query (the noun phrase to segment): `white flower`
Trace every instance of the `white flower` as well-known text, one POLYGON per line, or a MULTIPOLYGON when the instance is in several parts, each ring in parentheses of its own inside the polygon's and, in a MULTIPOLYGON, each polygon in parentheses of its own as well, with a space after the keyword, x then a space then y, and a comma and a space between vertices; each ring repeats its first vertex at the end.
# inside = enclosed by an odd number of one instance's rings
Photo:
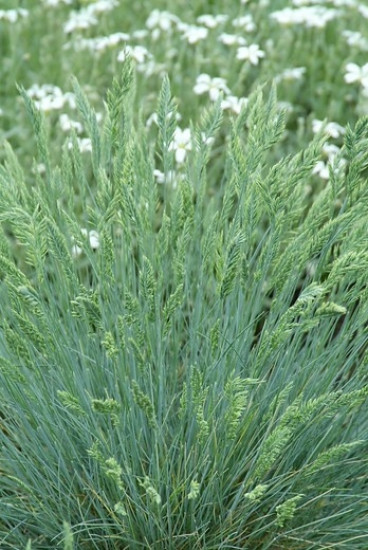
POLYGON ((236 58, 240 60, 247 60, 254 65, 258 65, 259 59, 265 57, 265 52, 259 49, 259 46, 256 44, 252 44, 249 46, 238 47, 236 58))
MULTIPOLYGON (((165 174, 161 171, 157 169, 155 169, 154 168, 153 173, 156 179, 157 183, 161 184, 165 183, 165 174)), ((171 170, 170 172, 172 172, 171 170)))
POLYGON ((357 1, 359 0, 292 0, 292 3, 296 6, 304 6, 310 4, 314 4, 318 5, 322 3, 332 3, 334 6, 339 7, 343 6, 350 7, 356 7, 357 5, 357 1))
POLYGON ((71 108, 75 108, 75 96, 71 93, 63 93, 59 87, 48 84, 40 86, 38 84, 34 84, 27 90, 27 94, 33 99, 37 108, 45 112, 48 112, 52 110, 58 110, 64 107, 67 102, 71 108))
POLYGON ((193 25, 182 25, 177 27, 180 28, 184 31, 183 33, 183 37, 187 40, 189 44, 195 44, 204 39, 207 38, 208 34, 208 29, 205 27, 200 27, 193 25))
POLYGON ((132 32, 132 37, 138 40, 140 40, 146 38, 148 34, 148 31, 144 29, 138 29, 132 32))
POLYGON ((197 22, 202 25, 204 25, 209 28, 216 28, 218 25, 227 21, 228 17, 227 15, 219 14, 215 15, 205 14, 198 17, 197 18, 197 22))
POLYGON ((334 122, 330 122, 325 124, 320 120, 316 119, 312 121, 312 129, 314 133, 318 133, 324 126, 324 132, 328 135, 333 138, 337 138, 345 133, 345 128, 340 125, 339 124, 334 122))
POLYGON ((99 13, 108 12, 112 10, 119 5, 119 1, 117 0, 99 0, 94 2, 87 5, 86 10, 87 11, 92 14, 99 13))
POLYGON ((68 20, 64 25, 64 32, 67 34, 74 32, 75 30, 79 30, 86 29, 93 25, 96 25, 98 22, 97 18, 91 13, 85 9, 78 12, 74 11, 71 12, 68 20))
POLYGON ((90 138, 77 138, 78 142, 78 145, 81 153, 87 152, 91 152, 92 150, 92 143, 90 138))
POLYGON ((138 64, 137 64, 136 68, 138 72, 142 73, 147 77, 148 77, 156 73, 156 74, 160 74, 161 78, 164 73, 164 69, 163 65, 158 65, 153 59, 149 59, 146 63, 138 64))
POLYGON ((70 92, 66 92, 65 94, 64 92, 64 98, 65 100, 68 104, 71 109, 76 109, 76 98, 74 93, 70 92))
POLYGON ((62 93, 60 88, 52 85, 50 84, 39 85, 37 84, 33 84, 27 91, 27 95, 32 98, 38 99, 42 99, 48 95, 49 94, 55 95, 59 95, 62 93))
POLYGON ((301 80, 306 71, 306 67, 294 67, 296 68, 285 69, 283 72, 276 76, 275 81, 279 82, 283 80, 301 80))
POLYGON ((73 258, 77 258, 81 255, 83 251, 82 248, 77 245, 74 244, 71 249, 71 253, 73 258))
POLYGON ((182 178, 182 175, 173 170, 168 171, 166 175, 158 169, 154 169, 153 173, 158 184, 167 184, 171 185, 173 189, 175 189, 182 178))
POLYGON ((150 14, 146 22, 146 27, 151 31, 151 35, 153 40, 157 40, 160 36, 162 32, 172 34, 172 27, 180 22, 180 19, 176 16, 166 11, 161 11, 155 8, 150 14))
POLYGON ((323 6, 308 6, 295 9, 288 7, 282 10, 271 13, 270 17, 278 22, 279 24, 284 25, 303 24, 308 27, 312 27, 321 28, 325 27, 328 22, 336 17, 341 13, 337 10, 324 8, 323 6))
POLYGON ((242 108, 247 105, 248 101, 248 99, 243 97, 244 98, 239 98, 235 96, 230 95, 221 101, 221 107, 224 111, 228 109, 232 111, 236 114, 240 113, 242 108))
POLYGON ((208 92, 211 100, 216 101, 222 91, 227 94, 231 92, 230 91, 226 84, 225 79, 219 77, 211 78, 208 74, 202 73, 197 77, 195 86, 194 86, 193 90, 195 94, 200 95, 208 92))
POLYGON ((356 32, 348 30, 346 30, 342 32, 342 34, 346 39, 346 41, 349 46, 358 48, 359 50, 368 51, 368 41, 361 33, 356 31, 356 32))
POLYGON ((186 155, 186 153, 192 149, 191 138, 191 133, 189 128, 182 130, 178 127, 177 127, 174 133, 173 140, 169 146, 169 151, 175 151, 175 159, 179 164, 184 162, 186 155))
POLYGON ((89 233, 89 243, 92 249, 95 250, 100 246, 99 234, 98 233, 96 230, 91 230, 89 233))
POLYGON ((27 17, 29 14, 28 10, 20 8, 16 9, 4 10, 0 10, 0 20, 2 19, 11 23, 15 23, 18 19, 18 17, 27 17))
MULTIPOLYGON (((95 230, 91 230, 89 231, 85 228, 81 228, 81 233, 83 237, 87 238, 90 246, 93 250, 97 250, 100 245, 100 240, 99 233, 95 230)), ((83 250, 81 246, 75 244, 72 246, 71 253, 73 258, 77 258, 82 254, 83 250)), ((73 242, 77 239, 73 238, 73 242)))
POLYGON ((37 163, 32 169, 32 173, 37 174, 44 175, 46 172, 46 167, 44 163, 37 163))
POLYGON ((73 46, 75 50, 79 51, 87 49, 92 52, 101 52, 122 42, 127 42, 130 37, 128 33, 122 33, 118 32, 107 36, 98 37, 86 39, 80 38, 71 42, 64 46, 64 49, 69 49, 73 46))
POLYGON ((207 146, 210 147, 212 146, 215 141, 215 138, 212 136, 208 136, 204 133, 206 132, 201 132, 201 135, 200 135, 202 143, 207 146))
POLYGON ((161 30, 166 32, 171 30, 173 24, 177 24, 180 20, 177 16, 167 11, 161 11, 155 8, 150 14, 146 22, 146 27, 149 29, 159 28, 161 30))
POLYGON ((326 143, 324 145, 323 143, 322 150, 329 160, 332 160, 335 156, 341 152, 340 148, 334 144, 326 143))
POLYGON ((145 47, 141 46, 126 46, 124 50, 120 51, 118 55, 117 60, 121 62, 125 60, 128 56, 135 60, 139 64, 143 64, 147 59, 151 58, 151 54, 145 47))
POLYGON ((344 78, 345 82, 350 83, 358 81, 360 81, 362 74, 362 69, 357 64, 353 63, 348 63, 346 66, 346 72, 344 76, 344 78))
POLYGON ((240 46, 246 44, 246 40, 242 37, 237 35, 225 33, 221 33, 218 37, 218 40, 224 44, 230 46, 235 44, 240 46))
POLYGON ((120 32, 118 32, 109 35, 105 37, 106 41, 109 46, 114 46, 121 42, 126 42, 130 39, 129 34, 120 32))
POLYGON ((254 31, 256 28, 253 19, 251 15, 247 15, 240 17, 236 18, 232 21, 232 25, 235 27, 240 27, 244 29, 245 31, 250 32, 254 31))
POLYGON ((53 110, 58 110, 64 107, 65 101, 65 99, 63 95, 57 95, 53 96, 49 95, 51 96, 47 96, 38 102, 36 100, 36 104, 41 111, 47 112, 53 110))
POLYGON ((72 120, 68 115, 64 113, 59 116, 59 122, 61 129, 65 132, 67 132, 74 128, 77 133, 82 133, 83 131, 83 126, 80 122, 72 120))
POLYGON ((323 161, 321 160, 316 163, 312 173, 315 174, 319 175, 322 179, 327 180, 329 179, 329 170, 328 165, 323 161))
POLYGON ((146 121, 146 127, 149 128, 153 125, 152 124, 158 125, 158 117, 157 112, 153 112, 148 118, 146 121))
POLYGON ((331 144, 326 144, 323 148, 329 162, 325 162, 321 160, 317 162, 314 168, 312 173, 320 176, 323 180, 328 180, 330 176, 330 169, 335 173, 337 173, 344 169, 346 163, 346 159, 339 157, 340 149, 335 146, 331 144))
MULTIPOLYGON (((81 153, 87 152, 91 152, 92 150, 92 143, 90 138, 77 138, 77 142, 79 149, 81 153)), ((73 148, 73 144, 71 140, 68 143, 68 149, 72 149, 73 148)))
POLYGON ((64 25, 64 32, 67 34, 71 33, 77 30, 83 30, 97 24, 98 22, 96 15, 105 12, 110 11, 119 4, 116 0, 100 0, 88 5, 78 11, 71 11, 68 19, 64 25))
POLYGON ((46 6, 54 7, 59 5, 63 3, 68 5, 72 4, 73 0, 43 0, 46 6))
POLYGON ((359 4, 358 6, 358 10, 360 13, 364 18, 368 19, 368 7, 363 5, 364 4, 359 4))
POLYGON ((360 82, 364 88, 368 87, 368 63, 360 67, 354 63, 348 63, 346 66, 346 72, 344 78, 346 83, 360 82))

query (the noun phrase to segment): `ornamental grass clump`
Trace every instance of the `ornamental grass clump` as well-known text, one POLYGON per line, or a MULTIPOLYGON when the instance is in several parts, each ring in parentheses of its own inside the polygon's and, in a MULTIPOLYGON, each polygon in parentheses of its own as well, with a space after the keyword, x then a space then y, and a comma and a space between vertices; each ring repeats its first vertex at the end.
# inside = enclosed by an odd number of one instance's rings
POLYGON ((104 119, 101 123, 75 80, 76 104, 92 144, 90 166, 81 155, 75 130, 70 144, 65 143, 57 166, 50 158, 43 117, 27 94, 21 90, 37 141, 37 163, 45 166, 42 174, 36 171, 30 184, 10 145, 0 172, 0 263, 2 316, 0 326, 0 433, 1 445, 0 532, 1 548, 156 549, 364 549, 368 546, 367 457, 367 370, 368 260, 366 230, 368 190, 366 182, 368 118, 346 129, 341 155, 346 161, 342 170, 329 165, 329 178, 311 200, 308 191, 326 137, 320 132, 300 153, 275 158, 284 133, 284 115, 276 100, 276 89, 264 86, 253 93, 230 128, 222 122, 221 94, 190 129, 191 147, 186 148, 182 178, 174 182, 176 110, 168 78, 164 77, 157 107, 158 133, 154 148, 134 108, 134 75, 129 58, 106 96, 104 119), (162 171, 162 186, 155 183, 154 166, 162 171))

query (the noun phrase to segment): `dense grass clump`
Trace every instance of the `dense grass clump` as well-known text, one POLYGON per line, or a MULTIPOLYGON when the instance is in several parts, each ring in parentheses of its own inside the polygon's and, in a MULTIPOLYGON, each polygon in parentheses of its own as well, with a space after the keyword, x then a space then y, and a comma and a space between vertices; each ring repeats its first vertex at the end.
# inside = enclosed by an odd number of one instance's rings
POLYGON ((365 548, 367 543, 366 440, 367 291, 366 208, 367 118, 346 130, 343 152, 348 164, 307 204, 306 191, 324 138, 319 133, 305 150, 272 163, 272 150, 283 135, 284 117, 278 106, 274 89, 255 92, 232 126, 223 159, 223 174, 217 181, 207 176, 212 147, 222 129, 220 100, 204 113, 193 131, 193 145, 182 180, 171 186, 175 108, 168 79, 164 78, 159 99, 157 154, 161 160, 165 187, 154 186, 153 155, 133 111, 133 72, 129 61, 107 95, 105 123, 100 131, 93 110, 75 81, 76 101, 92 142, 92 173, 84 165, 74 136, 72 147, 64 147, 58 167, 50 163, 41 114, 22 91, 37 139, 38 159, 45 167, 44 174, 35 177, 31 188, 10 146, 0 173, 1 267, 1 509, 0 532, 3 548, 130 548, 249 548, 253 549, 310 548, 365 548), (75 198, 75 185, 86 206, 85 230, 81 229, 75 198))

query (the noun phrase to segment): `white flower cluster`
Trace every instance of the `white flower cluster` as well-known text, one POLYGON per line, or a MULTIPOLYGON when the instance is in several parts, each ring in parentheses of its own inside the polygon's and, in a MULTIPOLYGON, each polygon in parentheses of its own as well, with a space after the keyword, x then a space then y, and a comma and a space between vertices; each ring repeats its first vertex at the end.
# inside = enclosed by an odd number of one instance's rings
POLYGON ((81 134, 84 130, 83 125, 79 122, 71 119, 67 114, 64 113, 59 116, 59 123, 61 128, 64 132, 68 132, 74 129, 76 133, 81 134))
POLYGON ((248 32, 252 32, 256 30, 256 26, 252 17, 249 13, 248 15, 244 15, 244 16, 233 19, 232 24, 235 27, 240 28, 245 31, 248 32))
POLYGON ((85 9, 91 13, 95 15, 96 14, 112 11, 114 8, 119 6, 119 1, 117 0, 98 0, 96 1, 88 4, 85 9))
POLYGON ((44 4, 49 7, 55 7, 61 4, 70 5, 73 3, 73 0, 43 0, 44 4))
POLYGON ((158 184, 169 184, 173 189, 177 188, 178 184, 182 181, 183 177, 184 177, 182 173, 171 170, 165 175, 163 172, 157 169, 154 169, 153 173, 158 184))
MULTIPOLYGON (((81 153, 90 152, 92 151, 92 143, 90 138, 81 138, 77 137, 77 144, 79 149, 81 153)), ((72 149, 73 148, 73 144, 71 140, 68 143, 68 149, 72 149)))
POLYGON ((296 6, 303 6, 315 4, 315 5, 319 5, 322 3, 329 3, 335 6, 336 7, 356 7, 357 5, 357 0, 293 0, 292 3, 296 6))
POLYGON ((117 32, 106 36, 91 38, 83 38, 79 37, 72 42, 68 42, 64 47, 64 49, 68 49, 72 48, 77 51, 88 50, 94 53, 100 53, 121 43, 127 42, 130 38, 129 34, 121 32, 117 32))
POLYGON ((218 77, 211 78, 209 74, 203 73, 197 77, 195 86, 194 86, 193 90, 195 94, 200 95, 208 93, 211 101, 216 101, 222 92, 225 96, 221 103, 222 110, 230 109, 237 114, 239 114, 242 108, 247 102, 247 98, 241 98, 231 95, 231 92, 226 83, 225 79, 218 77))
POLYGON ((348 63, 346 66, 346 72, 344 78, 346 83, 352 83, 356 82, 360 83, 363 89, 363 93, 368 96, 368 62, 362 66, 360 66, 354 63, 348 63))
POLYGON ((204 25, 210 29, 215 28, 224 23, 228 20, 228 15, 222 14, 213 15, 209 14, 205 14, 198 17, 197 18, 197 22, 202 25, 204 25))
POLYGON ((336 173, 340 172, 344 168, 346 164, 346 160, 340 157, 340 150, 338 147, 331 144, 326 144, 323 148, 324 153, 326 157, 326 160, 321 160, 317 162, 313 170, 313 174, 318 175, 321 179, 326 180, 330 180, 330 168, 336 173))
POLYGON ((236 58, 239 60, 249 61, 253 65, 258 65, 259 60, 265 56, 265 52, 259 48, 258 44, 252 44, 248 46, 240 46, 237 51, 236 58))
POLYGON ((223 44, 228 46, 237 45, 242 46, 246 45, 246 40, 241 36, 233 34, 225 33, 221 33, 218 37, 218 41, 222 42, 223 44))
POLYGON ((190 44, 196 44, 202 40, 206 39, 209 31, 207 27, 192 25, 182 23, 177 27, 182 33, 182 38, 186 40, 190 44))
POLYGON ((162 31, 163 32, 170 34, 172 33, 174 26, 180 23, 180 19, 176 16, 166 11, 161 11, 155 8, 150 14, 146 22, 146 26, 151 32, 151 36, 153 40, 157 40, 161 35, 162 31))
POLYGON ((326 135, 335 139, 345 134, 345 128, 335 122, 329 122, 325 123, 323 120, 314 119, 312 122, 312 129, 314 133, 319 133, 322 129, 326 135))
MULTIPOLYGON (((72 109, 76 109, 76 101, 75 96, 72 92, 63 93, 59 87, 53 85, 47 84, 41 86, 35 84, 25 92, 34 100, 35 105, 38 109, 46 113, 51 111, 63 109, 66 105, 72 109)), ((65 112, 59 115, 59 123, 61 128, 64 132, 68 132, 74 129, 77 134, 81 134, 84 130, 83 126, 81 123, 70 118, 65 112)), ((92 144, 90 138, 86 138, 77 137, 77 142, 79 149, 82 153, 92 151, 92 144)), ((68 148, 71 149, 73 145, 71 139, 68 142, 68 148)), ((100 119, 101 115, 96 118, 100 119)))
POLYGON ((297 9, 288 8, 270 13, 270 17, 282 25, 291 25, 302 24, 310 28, 312 27, 321 28, 325 27, 328 22, 336 18, 340 13, 338 10, 326 8, 322 6, 308 6, 297 9))
MULTIPOLYGON (((89 245, 92 250, 97 250, 100 245, 100 240, 99 233, 95 230, 91 230, 89 231, 85 228, 81 228, 81 233, 83 237, 87 238, 89 245)), ((77 258, 81 256, 83 250, 82 246, 79 246, 80 242, 79 244, 73 244, 71 252, 73 258, 77 258)), ((74 238, 74 243, 77 240, 74 238)))
MULTIPOLYGON (((259 48, 258 44, 251 44, 248 46, 245 38, 236 34, 222 33, 218 36, 218 40, 222 43, 227 46, 231 46, 236 45, 238 46, 236 57, 238 60, 242 60, 249 61, 253 65, 258 65, 260 59, 265 56, 265 52, 259 48)), ((236 26, 240 26, 246 24, 247 21, 249 25, 252 20, 249 20, 247 16, 233 20, 233 24, 236 26)), ((252 29, 253 31, 253 26, 249 26, 248 30, 252 29)))
POLYGON ((368 51, 368 39, 363 36, 360 32, 356 31, 344 30, 342 34, 346 39, 347 44, 351 47, 354 47, 362 51, 368 51))
POLYGON ((69 18, 64 25, 64 33, 69 34, 77 30, 84 30, 98 23, 97 15, 101 13, 107 12, 112 10, 120 4, 117 0, 98 0, 98 1, 90 4, 78 11, 71 11, 69 18))
MULTIPOLYGON (((346 161, 341 155, 341 151, 339 147, 334 144, 326 142, 323 146, 323 151, 325 160, 319 160, 316 164, 312 173, 317 175, 322 179, 327 181, 330 177, 330 169, 337 173, 344 169, 346 161)), ((337 139, 345 133, 345 128, 335 122, 326 122, 316 119, 312 121, 312 129, 315 134, 323 130, 330 138, 337 139)))
POLYGON ((1 10, 0 11, 0 20, 4 20, 9 22, 12 23, 16 22, 20 17, 26 18, 29 14, 28 10, 20 8, 17 9, 1 10))
POLYGON ((70 92, 64 93, 62 91, 59 87, 49 84, 45 84, 41 86, 37 84, 33 84, 26 92, 34 101, 38 109, 45 112, 62 109, 67 103, 71 109, 76 109, 76 103, 74 94, 70 92))
POLYGON ((278 75, 275 78, 275 82, 278 83, 282 81, 301 80, 306 72, 306 68, 304 67, 296 67, 292 68, 288 68, 283 71, 278 75))
POLYGON ((183 130, 178 127, 174 131, 173 141, 169 145, 169 151, 174 151, 176 160, 179 164, 183 163, 186 157, 187 152, 192 149, 191 136, 191 132, 189 128, 183 130))
MULTIPOLYGON (((65 132, 69 132, 73 129, 79 135, 83 133, 84 129, 83 125, 79 122, 72 119, 65 112, 59 116, 59 122, 61 129, 65 132)), ((92 151, 92 142, 90 138, 86 137, 81 137, 77 136, 76 140, 78 147, 81 153, 90 152, 92 151)), ((96 113, 96 118, 99 123, 103 117, 101 113, 96 113)), ((67 143, 68 149, 72 149, 73 145, 72 138, 67 143)))
MULTIPOLYGON (((228 109, 239 115, 242 108, 247 102, 247 98, 239 98, 233 95, 227 85, 225 79, 218 77, 213 78, 205 73, 201 73, 197 78, 193 90, 195 94, 200 95, 207 93, 212 101, 216 101, 221 93, 225 96, 221 103, 222 110, 228 109)), ((225 33, 222 33, 217 39, 224 44, 230 46, 235 44, 237 45, 242 44, 237 48, 236 59, 243 61, 247 61, 252 65, 258 65, 260 59, 265 56, 265 52, 259 48, 258 44, 251 44, 247 47, 245 39, 239 36, 225 33)), ((245 24, 248 19, 241 18, 235 21, 238 26, 245 24)))
MULTIPOLYGON (((212 77, 206 73, 202 73, 197 78, 193 90, 195 94, 200 95, 208 93, 210 100, 215 101, 223 94, 224 96, 220 103, 223 110, 229 109, 238 114, 247 103, 247 98, 241 98, 231 95, 231 92, 226 83, 226 79, 219 77, 212 77)), ((182 129, 178 126, 174 133, 173 139, 169 146, 169 151, 174 151, 176 162, 181 165, 186 157, 187 152, 192 150, 192 138, 190 128, 182 129)), ((212 145, 212 140, 203 135, 202 138, 205 144, 212 145)))
POLYGON ((117 59, 120 62, 124 62, 128 56, 136 62, 136 67, 138 72, 143 72, 147 75, 151 74, 154 70, 154 66, 153 57, 151 53, 143 46, 138 45, 134 46, 127 45, 124 49, 119 52, 117 59))
POLYGON ((368 7, 362 4, 359 4, 358 9, 358 10, 360 13, 364 18, 368 19, 368 7))
POLYGON ((210 29, 213 29, 226 22, 229 16, 222 14, 213 15, 209 14, 204 14, 197 17, 197 22, 199 25, 188 24, 181 21, 179 17, 166 11, 161 11, 155 8, 151 13, 146 22, 146 26, 151 32, 151 36, 155 41, 160 37, 162 33, 172 34, 173 30, 179 31, 184 39, 190 44, 194 45, 207 38, 210 29))
POLYGON ((221 102, 221 106, 223 110, 229 110, 236 114, 239 114, 244 106, 246 106, 248 102, 248 99, 244 97, 239 98, 239 97, 232 95, 227 95, 221 102))
POLYGON ((195 94, 200 95, 207 93, 212 101, 216 101, 222 91, 225 94, 230 94, 230 90, 227 86, 224 78, 217 77, 211 78, 207 73, 202 73, 197 77, 195 86, 194 86, 193 90, 195 94))
MULTIPOLYGON (((192 150, 192 136, 190 128, 181 129, 178 125, 174 132, 173 138, 169 145, 168 150, 174 152, 176 162, 180 165, 184 162, 188 152, 192 150)), ((165 177, 159 170, 155 170, 155 176, 159 184, 160 183, 164 183, 168 178, 168 174, 165 181, 165 177)), ((180 177, 174 172, 170 176, 169 181, 175 188, 180 177)), ((204 143, 210 147, 213 143, 213 138, 209 137, 202 133, 201 138, 204 143)))
MULTIPOLYGON (((144 73, 148 76, 155 72, 159 72, 164 68, 156 65, 153 56, 144 46, 127 44, 132 39, 138 39, 145 38, 149 32, 151 39, 156 40, 164 33, 171 35, 173 31, 181 33, 181 38, 194 45, 207 38, 209 31, 225 24, 229 18, 226 14, 205 14, 198 16, 196 21, 198 25, 188 24, 181 21, 179 17, 167 11, 153 9, 146 21, 146 29, 138 30, 129 34, 124 32, 119 32, 106 36, 85 39, 78 35, 64 46, 64 50, 73 48, 77 51, 84 50, 99 53, 120 43, 125 42, 125 48, 118 53, 117 60, 122 63, 128 55, 136 62, 138 71, 144 73)), ((228 46, 234 45, 238 46, 236 54, 237 59, 256 65, 265 54, 256 43, 247 45, 245 38, 237 34, 221 33, 218 37, 219 41, 228 46)), ((71 12, 70 18, 65 24, 64 29, 66 33, 71 33, 75 30, 85 29, 97 23, 96 14, 107 6, 104 1, 100 0, 76 12, 71 12)), ((249 32, 255 30, 255 25, 251 15, 247 15, 233 19, 232 24, 243 32, 249 32)), ((226 102, 227 108, 234 108, 239 110, 234 97, 226 102)), ((117 2, 113 1, 109 3, 109 9, 115 6, 117 2)))
POLYGON ((78 11, 71 11, 69 18, 64 25, 63 29, 66 34, 74 32, 77 30, 82 30, 87 29, 92 26, 98 24, 98 19, 91 12, 85 9, 78 11))

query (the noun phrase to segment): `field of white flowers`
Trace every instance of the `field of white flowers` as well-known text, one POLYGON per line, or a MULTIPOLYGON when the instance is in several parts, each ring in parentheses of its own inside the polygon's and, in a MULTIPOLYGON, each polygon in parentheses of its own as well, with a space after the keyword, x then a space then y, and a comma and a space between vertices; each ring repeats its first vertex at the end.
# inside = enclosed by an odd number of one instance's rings
POLYGON ((0 451, 0 549, 213 550, 366 550, 368 546, 368 410, 368 6, 364 0, 50 0, 0 0, 0 451))

